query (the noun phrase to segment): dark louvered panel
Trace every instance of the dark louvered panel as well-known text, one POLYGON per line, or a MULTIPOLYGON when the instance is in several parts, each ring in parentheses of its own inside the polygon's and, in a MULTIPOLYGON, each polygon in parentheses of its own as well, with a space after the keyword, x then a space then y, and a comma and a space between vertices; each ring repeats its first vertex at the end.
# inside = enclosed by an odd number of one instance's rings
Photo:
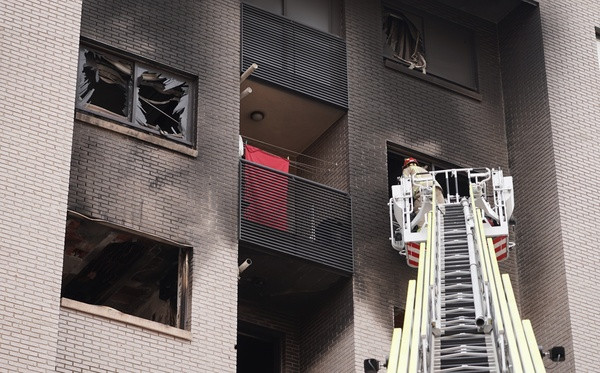
POLYGON ((243 17, 242 22, 242 70, 247 69, 253 62, 259 65, 253 76, 284 87, 344 108, 348 107, 347 89, 346 52, 345 41, 339 37, 320 31, 246 4, 242 4, 243 17))
POLYGON ((353 273, 353 262, 351 216, 351 201, 348 194, 298 177, 267 168, 242 159, 240 171, 241 178, 240 195, 240 240, 252 244, 312 261, 346 273, 353 273))

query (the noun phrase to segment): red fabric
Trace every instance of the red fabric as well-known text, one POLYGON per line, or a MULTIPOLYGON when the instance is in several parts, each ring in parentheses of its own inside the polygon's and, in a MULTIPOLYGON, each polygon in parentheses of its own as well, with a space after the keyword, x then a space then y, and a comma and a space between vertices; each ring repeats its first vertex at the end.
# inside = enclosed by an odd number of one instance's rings
MULTIPOLYGON (((248 164, 245 170, 245 187, 244 198, 247 205, 244 212, 244 217, 251 221, 281 230, 287 230, 287 194, 288 180, 286 176, 274 173, 248 164)), ((252 146, 246 144, 245 149, 245 156, 246 160, 274 169, 285 172, 289 172, 289 160, 274 155, 252 146)))

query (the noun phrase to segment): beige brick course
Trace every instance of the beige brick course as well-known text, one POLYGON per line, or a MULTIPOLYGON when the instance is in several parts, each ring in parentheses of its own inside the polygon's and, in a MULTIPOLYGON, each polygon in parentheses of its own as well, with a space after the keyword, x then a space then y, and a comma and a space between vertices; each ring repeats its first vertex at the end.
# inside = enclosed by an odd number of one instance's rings
POLYGON ((73 72, 76 68, 81 2, 73 0, 66 2, 58 9, 49 1, 24 2, 8 0, 0 3, 0 41, 3 46, 0 55, 0 73, 3 77, 3 87, 0 91, 0 119, 2 126, 0 137, 0 222, 2 228, 0 250, 0 370, 28 372, 54 370, 57 344, 59 303, 64 232, 72 136, 75 83, 73 72))

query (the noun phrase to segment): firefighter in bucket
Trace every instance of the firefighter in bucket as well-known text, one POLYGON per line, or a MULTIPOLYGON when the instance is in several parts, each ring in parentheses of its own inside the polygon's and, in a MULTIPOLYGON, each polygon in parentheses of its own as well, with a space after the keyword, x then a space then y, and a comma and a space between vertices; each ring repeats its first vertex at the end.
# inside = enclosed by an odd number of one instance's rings
MULTIPOLYGON (((431 186, 431 181, 428 180, 419 182, 419 175, 427 174, 428 172, 425 168, 421 167, 415 158, 409 157, 404 160, 402 176, 408 178, 413 177, 413 213, 416 214, 421 206, 421 195, 420 186, 431 186)), ((434 192, 436 203, 443 210, 442 205, 445 203, 442 189, 437 181, 433 180, 434 192)))

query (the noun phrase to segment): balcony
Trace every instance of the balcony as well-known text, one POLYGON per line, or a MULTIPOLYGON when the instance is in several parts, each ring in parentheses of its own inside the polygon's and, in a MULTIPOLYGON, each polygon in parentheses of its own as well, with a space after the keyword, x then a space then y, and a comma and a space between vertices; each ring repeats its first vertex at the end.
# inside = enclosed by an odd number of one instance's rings
POLYGON ((253 62, 260 66, 252 76, 259 79, 344 109, 348 108, 346 61, 346 46, 344 40, 334 35, 314 29, 279 15, 273 14, 247 4, 242 4, 242 71, 246 70, 253 62))
POLYGON ((250 245, 260 250, 278 252, 316 264, 328 270, 347 276, 353 272, 353 261, 351 215, 351 200, 348 194, 303 178, 268 168, 245 160, 240 160, 240 205, 239 222, 240 242, 250 245))

